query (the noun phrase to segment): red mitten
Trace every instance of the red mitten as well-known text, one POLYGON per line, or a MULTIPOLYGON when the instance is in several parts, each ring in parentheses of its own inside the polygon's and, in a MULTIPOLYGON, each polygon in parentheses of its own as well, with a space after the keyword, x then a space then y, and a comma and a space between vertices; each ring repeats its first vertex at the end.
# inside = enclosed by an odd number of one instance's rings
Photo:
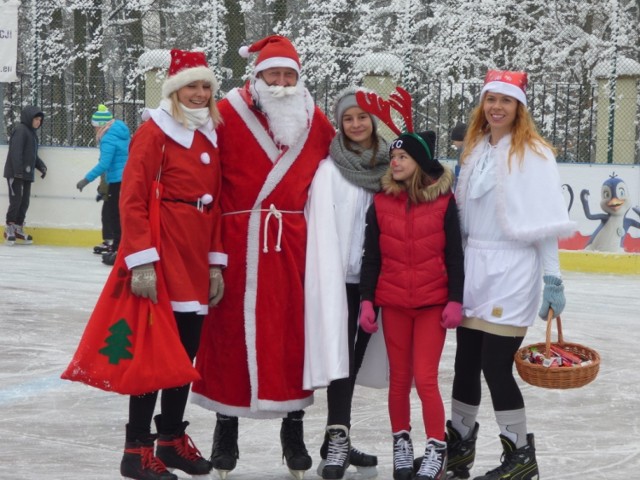
POLYGON ((462 320, 462 304, 454 301, 449 301, 445 307, 442 314, 441 326, 444 328, 451 329, 457 328, 460 324, 462 320))
POLYGON ((377 332, 378 326, 376 320, 376 315, 374 311, 372 302, 367 300, 361 302, 360 314, 359 319, 359 324, 362 329, 366 332, 370 334, 377 332))

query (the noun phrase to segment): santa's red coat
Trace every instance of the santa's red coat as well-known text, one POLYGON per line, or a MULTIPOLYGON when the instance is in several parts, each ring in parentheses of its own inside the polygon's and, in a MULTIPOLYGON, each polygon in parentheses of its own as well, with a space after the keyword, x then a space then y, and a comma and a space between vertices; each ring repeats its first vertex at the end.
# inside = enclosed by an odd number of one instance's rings
POLYGON ((251 105, 250 96, 245 88, 231 91, 218 105, 224 122, 218 128, 222 178, 221 208, 223 213, 222 230, 223 242, 228 258, 228 267, 224 270, 225 294, 220 304, 205 318, 196 365, 203 379, 193 385, 193 402, 226 415, 257 417, 273 417, 304 408, 313 402, 312 392, 302 389, 304 347, 303 292, 306 240, 306 222, 303 211, 312 179, 320 161, 326 157, 335 131, 324 114, 315 106, 307 92, 310 127, 299 142, 285 151, 280 151, 268 133, 263 115, 251 105))
POLYGON ((220 239, 220 209, 219 205, 220 169, 216 136, 211 123, 199 130, 191 131, 185 128, 166 113, 159 109, 145 111, 145 121, 132 138, 128 160, 124 170, 120 200, 122 235, 119 254, 123 254, 128 268, 155 261, 161 261, 173 311, 207 314, 208 309, 209 277, 209 265, 227 263, 220 239), (163 200, 160 207, 160 246, 152 244, 149 216, 149 193, 153 182, 159 174, 163 190, 163 200), (199 209, 185 202, 194 202, 207 194, 214 200, 207 206, 199 209))

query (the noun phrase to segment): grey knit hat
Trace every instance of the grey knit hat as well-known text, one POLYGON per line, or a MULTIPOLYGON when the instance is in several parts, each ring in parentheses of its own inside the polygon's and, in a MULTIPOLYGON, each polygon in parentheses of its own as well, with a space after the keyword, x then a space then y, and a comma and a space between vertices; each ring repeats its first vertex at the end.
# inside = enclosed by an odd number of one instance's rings
MULTIPOLYGON (((342 131, 342 118, 347 109, 353 107, 359 107, 355 95, 356 91, 369 91, 366 89, 359 87, 350 86, 338 93, 335 99, 334 106, 334 120, 339 130, 342 131)), ((377 131, 377 118, 373 115, 369 114, 372 120, 374 133, 377 131)))

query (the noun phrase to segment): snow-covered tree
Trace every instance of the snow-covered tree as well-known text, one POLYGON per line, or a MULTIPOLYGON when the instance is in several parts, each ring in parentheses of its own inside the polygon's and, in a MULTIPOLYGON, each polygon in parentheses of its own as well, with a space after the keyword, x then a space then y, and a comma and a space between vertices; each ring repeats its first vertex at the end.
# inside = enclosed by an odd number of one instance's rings
MULTIPOLYGON (((618 58, 640 59, 640 0, 372 0, 70 0, 23 0, 20 8, 18 72, 27 91, 17 94, 10 83, 4 89, 7 124, 14 122, 21 105, 15 104, 43 101, 61 117, 56 117, 58 142, 90 143, 92 131, 77 132, 97 103, 111 100, 122 108, 120 114, 135 121, 142 102, 142 72, 137 61, 143 51, 175 48, 204 50, 225 91, 241 83, 249 63, 238 55, 238 48, 275 32, 290 36, 300 53, 307 85, 321 107, 328 110, 337 91, 347 84, 359 83, 362 72, 354 67, 368 54, 392 54, 402 62, 403 69, 396 80, 414 95, 417 127, 438 129, 441 141, 447 141, 448 130, 458 121, 464 121, 476 100, 486 71, 490 68, 525 69, 529 74, 532 111, 546 134, 555 136, 558 146, 572 144, 572 137, 593 131, 594 67, 618 58)), ((587 135, 587 151, 593 140, 587 135)))

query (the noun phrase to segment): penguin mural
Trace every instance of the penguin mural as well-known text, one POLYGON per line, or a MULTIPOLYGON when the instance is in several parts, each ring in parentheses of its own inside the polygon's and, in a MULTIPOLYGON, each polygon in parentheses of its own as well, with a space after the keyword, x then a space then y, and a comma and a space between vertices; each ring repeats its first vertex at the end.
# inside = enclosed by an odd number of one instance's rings
MULTIPOLYGON (((630 211, 628 191, 626 183, 614 173, 602 184, 600 206, 605 214, 591 214, 588 201, 590 192, 586 189, 582 190, 580 196, 586 218, 590 220, 599 220, 600 224, 591 235, 584 250, 590 250, 608 252, 623 252, 625 236, 630 227, 640 228, 640 222, 625 215, 630 211)), ((633 211, 640 215, 640 208, 633 206, 633 211)))

